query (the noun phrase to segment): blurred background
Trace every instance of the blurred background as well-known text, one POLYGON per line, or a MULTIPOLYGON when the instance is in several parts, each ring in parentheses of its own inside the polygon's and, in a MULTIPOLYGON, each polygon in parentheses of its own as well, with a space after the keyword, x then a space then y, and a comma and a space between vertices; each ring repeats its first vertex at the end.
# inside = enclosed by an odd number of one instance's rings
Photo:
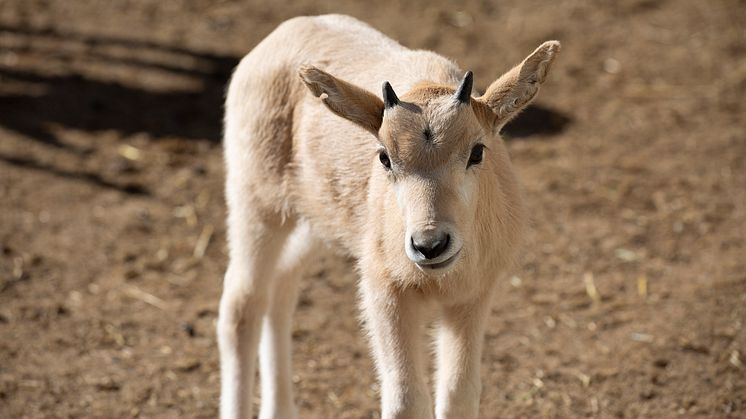
MULTIPOLYGON (((226 260, 221 143, 222 95, 236 62, 283 20, 301 14, 346 13, 364 20, 409 47, 435 50, 473 71, 481 90, 547 39, 561 39, 564 48, 536 104, 506 129, 505 137, 525 189, 532 218, 528 244, 516 272, 501 281, 489 325, 483 362, 482 417, 744 417, 746 410, 746 174, 746 2, 737 0, 511 1, 290 1, 124 0, 120 1, 4 0, 0 3, 0 417, 216 417, 219 392, 214 323, 226 260)), ((375 418, 379 413, 373 368, 356 313, 355 278, 348 261, 329 256, 317 260, 305 279, 294 330, 296 394, 303 418, 375 418)))

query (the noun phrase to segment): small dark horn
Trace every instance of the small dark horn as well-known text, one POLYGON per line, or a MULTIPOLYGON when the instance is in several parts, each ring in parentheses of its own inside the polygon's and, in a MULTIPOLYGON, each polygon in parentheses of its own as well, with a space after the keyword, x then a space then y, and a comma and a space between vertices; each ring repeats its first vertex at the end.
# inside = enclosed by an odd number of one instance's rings
POLYGON ((471 71, 467 71, 462 81, 455 94, 455 98, 461 103, 466 104, 470 104, 472 88, 473 84, 473 74, 471 71))
POLYGON ((400 103, 398 98, 392 87, 388 81, 384 81, 382 88, 382 92, 384 104, 386 109, 390 108, 399 104, 400 103))

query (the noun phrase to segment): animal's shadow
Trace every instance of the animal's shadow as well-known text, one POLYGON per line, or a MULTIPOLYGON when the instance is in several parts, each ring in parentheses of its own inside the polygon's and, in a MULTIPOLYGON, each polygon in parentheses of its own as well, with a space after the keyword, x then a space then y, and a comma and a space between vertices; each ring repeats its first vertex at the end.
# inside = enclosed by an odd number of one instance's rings
POLYGON ((18 55, 31 54, 48 54, 50 60, 65 63, 84 55, 85 60, 114 69, 119 66, 191 78, 199 88, 190 90, 165 91, 136 87, 113 81, 104 81, 76 73, 59 75, 23 70, 0 64, 0 77, 13 81, 43 86, 43 93, 36 96, 8 95, 0 94, 0 124, 33 140, 57 147, 66 146, 46 128, 54 124, 85 131, 115 130, 127 134, 147 131, 153 138, 174 137, 195 140, 220 141, 223 92, 230 73, 238 61, 238 57, 200 52, 148 42, 108 37, 95 37, 50 29, 38 30, 0 25, 0 36, 12 37, 12 46, 0 45, 18 55), (127 51, 127 57, 122 57, 121 50, 127 51))

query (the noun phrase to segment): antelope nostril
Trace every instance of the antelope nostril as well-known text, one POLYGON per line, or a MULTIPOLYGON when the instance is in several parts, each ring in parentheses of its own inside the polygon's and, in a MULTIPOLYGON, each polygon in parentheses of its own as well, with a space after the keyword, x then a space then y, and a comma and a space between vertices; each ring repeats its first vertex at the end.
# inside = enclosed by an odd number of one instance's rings
POLYGON ((415 234, 411 238, 411 244, 414 249, 427 259, 434 259, 441 255, 448 247, 450 243, 450 235, 445 233, 434 236, 424 236, 415 237, 415 234))

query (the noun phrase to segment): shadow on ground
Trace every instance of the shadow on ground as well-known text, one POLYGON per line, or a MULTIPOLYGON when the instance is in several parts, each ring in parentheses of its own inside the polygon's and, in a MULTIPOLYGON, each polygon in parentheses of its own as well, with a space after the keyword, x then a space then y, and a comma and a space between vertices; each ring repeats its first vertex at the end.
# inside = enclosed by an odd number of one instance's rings
POLYGON ((93 37, 50 29, 38 30, 0 25, 0 45, 17 56, 46 54, 52 62, 67 62, 81 58, 105 65, 118 66, 125 65, 145 77, 147 72, 157 71, 161 77, 184 76, 194 79, 199 88, 193 90, 159 91, 124 84, 115 80, 99 80, 80 74, 47 74, 22 70, 20 66, 0 65, 0 76, 5 82, 39 85, 42 93, 35 96, 0 94, 0 124, 33 140, 55 147, 72 148, 55 137, 49 127, 57 124, 68 128, 89 131, 115 130, 125 134, 147 132, 155 138, 172 137, 220 142, 223 91, 231 71, 238 61, 237 57, 205 53, 146 42, 104 37, 93 37), (141 56, 155 58, 150 60, 135 58, 141 56))

